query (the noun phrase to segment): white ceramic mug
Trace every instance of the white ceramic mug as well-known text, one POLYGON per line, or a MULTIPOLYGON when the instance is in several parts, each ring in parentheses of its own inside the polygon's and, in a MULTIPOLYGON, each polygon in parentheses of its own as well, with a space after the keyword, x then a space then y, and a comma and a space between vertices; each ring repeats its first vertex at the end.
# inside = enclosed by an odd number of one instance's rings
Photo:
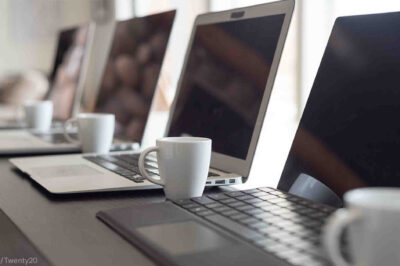
POLYGON ((156 146, 145 149, 141 154, 139 160, 139 168, 143 177, 156 184, 163 186, 166 197, 170 199, 179 199, 196 197, 200 197, 204 190, 209 171, 211 156, 211 139, 194 137, 169 137, 156 140, 156 146), (156 179, 147 172, 145 168, 145 159, 148 153, 153 152, 157 152, 157 160, 160 179, 156 179))
POLYGON ((113 139, 115 124, 115 116, 112 114, 86 113, 82 113, 71 119, 65 122, 64 127, 64 134, 68 141, 81 145, 83 153, 108 153, 111 147, 113 139), (76 139, 70 136, 69 133, 74 124, 77 124, 78 135, 79 139, 76 139))
POLYGON ((324 237, 324 242, 328 255, 335 265, 342 266, 353 265, 362 266, 396 266, 400 265, 400 189, 394 188, 360 188, 345 193, 344 198, 346 208, 336 211, 333 216, 329 219, 325 228, 324 237), (349 253, 353 260, 351 264, 344 259, 340 251, 340 236, 345 228, 348 228, 349 253))
POLYGON ((23 104, 23 109, 26 123, 29 129, 40 131, 48 131, 51 127, 53 115, 53 103, 50 101, 28 101, 23 104))

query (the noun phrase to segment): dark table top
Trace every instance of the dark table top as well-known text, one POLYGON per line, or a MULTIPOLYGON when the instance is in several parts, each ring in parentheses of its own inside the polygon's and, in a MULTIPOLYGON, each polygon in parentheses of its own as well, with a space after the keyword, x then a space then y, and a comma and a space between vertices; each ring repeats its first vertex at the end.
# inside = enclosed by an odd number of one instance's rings
MULTIPOLYGON (((0 162, 0 207, 45 256, 55 265, 94 265, 98 266, 105 265, 154 265, 154 263, 133 246, 95 217, 96 213, 101 210, 123 207, 146 203, 165 201, 164 195, 161 190, 112 192, 56 196, 49 193, 36 183, 13 167, 7 158, 1 157, 0 162)), ((212 189, 213 192, 219 189, 212 189)))

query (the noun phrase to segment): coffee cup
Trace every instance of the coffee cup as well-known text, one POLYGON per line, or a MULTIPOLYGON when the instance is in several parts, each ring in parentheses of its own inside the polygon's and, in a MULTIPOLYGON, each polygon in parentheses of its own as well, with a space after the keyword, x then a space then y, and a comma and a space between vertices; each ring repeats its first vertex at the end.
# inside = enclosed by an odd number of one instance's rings
POLYGON ((28 128, 33 130, 40 131, 49 131, 52 123, 53 113, 53 103, 50 101, 28 101, 23 104, 22 109, 24 113, 26 123, 28 128))
POLYGON ((342 266, 354 265, 359 266, 375 266, 380 265, 391 266, 400 265, 400 189, 394 188, 360 188, 345 193, 344 198, 346 208, 338 210, 332 215, 328 221, 324 231, 324 244, 328 255, 335 265, 342 266), (349 254, 352 259, 352 263, 347 262, 343 257, 340 251, 340 240, 342 233, 347 228, 348 238, 348 248, 349 254))
POLYGON ((145 149, 141 154, 139 160, 139 169, 143 177, 156 184, 163 186, 165 194, 168 199, 179 199, 196 197, 200 197, 204 190, 209 171, 211 156, 211 139, 195 137, 168 137, 156 140, 156 146, 145 149), (157 157, 158 169, 160 178, 157 179, 146 170, 146 155, 152 151, 157 152, 157 157))
POLYGON ((114 132, 115 124, 115 116, 112 114, 88 113, 82 113, 71 119, 65 122, 64 127, 64 134, 66 138, 69 142, 81 145, 83 153, 98 153, 100 154, 109 152, 112 144, 114 132), (78 140, 69 134, 73 128, 77 129, 78 135, 78 140))

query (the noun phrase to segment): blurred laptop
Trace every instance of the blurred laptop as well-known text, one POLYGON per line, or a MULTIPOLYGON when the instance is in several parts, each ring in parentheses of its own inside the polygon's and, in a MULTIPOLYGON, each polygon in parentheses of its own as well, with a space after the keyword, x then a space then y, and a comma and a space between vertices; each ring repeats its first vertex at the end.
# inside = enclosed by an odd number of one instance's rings
MULTIPOLYGON (((49 76, 49 80, 50 86, 44 98, 54 102, 54 127, 60 126, 60 122, 64 121, 73 116, 77 113, 81 96, 83 90, 86 71, 87 58, 91 44, 94 29, 94 25, 87 24, 61 30, 58 35, 57 48, 52 69, 49 76)), ((23 120, 22 109, 18 106, 9 106, 1 105, 1 112, 7 115, 0 115, 0 129, 14 129, 27 128, 23 120)))
MULTIPOLYGON (((168 11, 152 15, 116 22, 111 45, 108 52, 108 58, 105 65, 101 82, 98 93, 90 112, 105 112, 115 114, 116 120, 116 125, 114 139, 111 150, 135 150, 139 149, 155 93, 157 82, 164 59, 175 16, 176 11, 168 11)), ((45 152, 64 152, 67 148, 79 151, 80 147, 67 141, 62 132, 58 133, 59 141, 55 144, 50 141, 55 134, 30 134, 30 144, 20 143, 21 151, 27 154, 27 150, 41 150, 45 152)), ((0 155, 3 149, 6 154, 12 153, 8 149, 0 147, 0 155)), ((0 130, 0 143, 2 143, 2 134, 0 130)), ((10 135, 9 139, 14 139, 16 135, 10 135)), ((8 140, 8 147, 13 146, 8 140)))
POLYGON ((77 113, 83 88, 87 62, 94 29, 92 24, 86 24, 81 26, 61 31, 59 35, 58 45, 53 70, 50 75, 50 79, 52 82, 51 88, 45 98, 54 102, 54 116, 52 128, 49 132, 38 132, 27 129, 10 129, 0 130, 0 154, 25 154, 36 153, 59 152, 65 152, 80 151, 77 145, 67 142, 63 134, 63 122, 72 117, 77 113))
POLYGON ((144 131, 149 117, 151 106, 162 98, 161 90, 156 91, 157 83, 160 76, 162 66, 165 64, 166 53, 176 15, 176 11, 172 10, 159 13, 118 22, 115 27, 113 41, 110 47, 105 65, 101 82, 96 97, 89 106, 87 111, 91 112, 110 113, 114 114, 116 119, 115 131, 115 135, 119 143, 126 142, 140 144, 144 135, 144 131))
MULTIPOLYGON (((292 10, 288 4, 285 8, 270 9, 266 8, 261 9, 253 8, 235 12, 230 11, 205 14, 197 17, 193 28, 175 97, 170 113, 165 136, 200 136, 213 139, 211 166, 206 186, 239 184, 247 180, 273 85, 288 29, 292 10)), ((159 187, 143 179, 137 167, 139 152, 100 154, 98 155, 48 156, 44 157, 12 159, 11 162, 52 193, 70 193, 115 190, 139 190, 159 187)), ((159 179, 156 158, 148 155, 146 166, 155 177, 159 179)), ((133 97, 127 101, 133 107, 138 103, 133 97)))
MULTIPOLYGON (((165 262, 169 265, 277 265, 319 266, 331 265, 321 244, 321 230, 330 214, 342 205, 343 194, 349 190, 361 187, 400 187, 400 166, 398 159, 400 147, 398 115, 400 111, 398 82, 400 75, 399 61, 400 55, 400 12, 392 13, 341 17, 336 20, 280 179, 278 189, 263 188, 206 195, 200 198, 186 199, 171 202, 138 206, 101 212, 98 216, 157 262, 165 262)), ((348 258, 346 241, 342 241, 343 251, 348 258)))

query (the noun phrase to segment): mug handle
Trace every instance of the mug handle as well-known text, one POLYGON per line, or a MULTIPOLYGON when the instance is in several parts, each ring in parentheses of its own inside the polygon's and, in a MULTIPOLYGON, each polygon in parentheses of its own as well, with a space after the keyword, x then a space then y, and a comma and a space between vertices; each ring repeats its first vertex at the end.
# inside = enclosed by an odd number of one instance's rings
POLYGON ((64 129, 63 133, 65 137, 69 142, 77 144, 80 144, 80 141, 78 139, 74 138, 69 135, 68 130, 72 125, 77 123, 77 118, 72 118, 68 120, 64 123, 64 129))
POLYGON ((328 221, 326 225, 325 230, 323 241, 325 246, 325 248, 329 257, 335 265, 340 266, 351 266, 343 257, 340 250, 340 244, 339 240, 342 233, 345 228, 353 222, 357 220, 361 217, 361 213, 356 210, 351 210, 341 209, 336 211, 328 221))
POLYGON ((161 179, 161 175, 159 180, 157 179, 155 179, 149 175, 145 168, 145 159, 148 153, 153 152, 153 151, 157 152, 159 151, 159 147, 153 146, 155 147, 150 147, 141 152, 139 159, 139 169, 143 177, 144 177, 153 183, 157 184, 161 186, 164 186, 165 182, 161 179))

